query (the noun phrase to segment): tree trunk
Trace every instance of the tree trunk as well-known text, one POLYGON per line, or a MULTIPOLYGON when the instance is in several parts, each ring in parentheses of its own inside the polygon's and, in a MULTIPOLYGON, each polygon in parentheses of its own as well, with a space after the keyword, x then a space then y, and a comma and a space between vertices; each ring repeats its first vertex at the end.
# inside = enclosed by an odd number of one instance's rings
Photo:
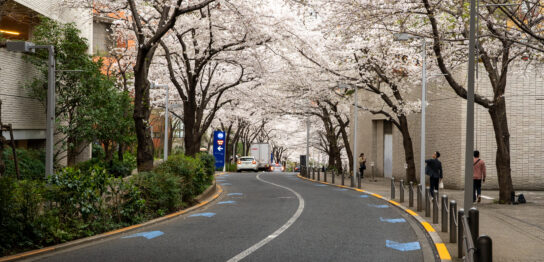
MULTIPOLYGON (((341 125, 340 124, 341 134, 347 155, 349 163, 349 167, 353 167, 353 157, 354 151, 353 153, 349 145, 349 141, 348 136, 346 131, 346 127, 345 125, 341 125)), ((356 130, 353 131, 356 132, 356 130)))
POLYGON ((405 161, 407 165, 406 174, 406 179, 405 177, 407 183, 411 181, 415 183, 417 182, 416 177, 416 170, 415 166, 414 157, 413 145, 410 133, 408 127, 408 122, 405 116, 398 116, 400 125, 399 129, 402 135, 403 139, 403 146, 405 154, 405 161))
POLYGON ((499 202, 505 204, 510 203, 511 193, 514 189, 512 184, 510 160, 510 145, 509 140, 510 136, 508 128, 506 109, 506 102, 503 96, 495 101, 494 106, 489 109, 489 111, 493 125, 497 147, 496 158, 497 175, 499 184, 499 202))
POLYGON ((135 81, 134 86, 135 90, 134 95, 134 111, 133 116, 135 123, 135 130, 138 142, 137 151, 137 163, 138 171, 149 171, 153 169, 153 162, 154 158, 153 153, 153 143, 151 135, 150 125, 148 123, 149 117, 151 112, 150 107, 149 87, 150 84, 147 78, 151 61, 156 48, 156 46, 149 49, 140 49, 138 53, 136 64, 134 68, 135 81))
POLYGON ((67 165, 70 166, 74 166, 76 163, 76 159, 78 150, 78 146, 75 140, 72 136, 69 136, 67 140, 67 148, 68 146, 67 153, 67 165))
POLYGON ((118 149, 117 153, 118 159, 119 161, 123 161, 124 159, 124 145, 123 143, 119 143, 118 145, 118 149))

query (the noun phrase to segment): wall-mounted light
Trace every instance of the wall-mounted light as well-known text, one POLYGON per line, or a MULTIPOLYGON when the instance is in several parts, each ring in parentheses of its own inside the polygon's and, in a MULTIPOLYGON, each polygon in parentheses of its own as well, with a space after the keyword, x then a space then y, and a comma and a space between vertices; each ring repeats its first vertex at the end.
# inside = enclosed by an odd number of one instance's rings
POLYGON ((20 35, 20 33, 15 31, 4 30, 0 29, 0 33, 8 34, 13 35, 18 35, 16 36, 20 35))

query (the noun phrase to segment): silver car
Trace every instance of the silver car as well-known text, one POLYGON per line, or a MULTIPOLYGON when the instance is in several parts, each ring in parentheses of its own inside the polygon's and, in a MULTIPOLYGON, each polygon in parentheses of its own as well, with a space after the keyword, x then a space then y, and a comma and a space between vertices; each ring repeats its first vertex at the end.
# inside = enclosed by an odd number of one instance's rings
POLYGON ((238 172, 246 170, 258 172, 258 164, 254 157, 252 156, 242 156, 244 157, 240 157, 237 163, 237 170, 238 172))
POLYGON ((280 165, 282 164, 276 163, 272 163, 270 169, 271 172, 284 172, 285 170, 284 166, 280 165))

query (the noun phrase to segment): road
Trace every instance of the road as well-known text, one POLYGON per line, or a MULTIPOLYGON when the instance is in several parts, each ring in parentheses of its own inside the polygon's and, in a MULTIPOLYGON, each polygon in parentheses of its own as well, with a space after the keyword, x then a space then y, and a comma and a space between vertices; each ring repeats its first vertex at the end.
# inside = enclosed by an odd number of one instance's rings
POLYGON ((167 221, 100 241, 34 258, 41 261, 239 261, 435 261, 436 257, 422 228, 401 210, 384 201, 359 192, 315 183, 297 178, 294 173, 231 173, 216 179, 225 191, 218 199, 200 209, 167 221))

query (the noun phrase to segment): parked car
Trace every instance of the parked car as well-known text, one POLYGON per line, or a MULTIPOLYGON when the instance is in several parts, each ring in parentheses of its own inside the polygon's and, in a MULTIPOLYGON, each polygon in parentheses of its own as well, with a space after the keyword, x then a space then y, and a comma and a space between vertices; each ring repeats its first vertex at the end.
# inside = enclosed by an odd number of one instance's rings
POLYGON ((284 172, 285 168, 280 164, 278 163, 274 163, 276 164, 271 164, 270 171, 273 172, 284 172))
POLYGON ((300 172, 300 166, 296 166, 294 169, 294 172, 300 172))
POLYGON ((237 163, 237 172, 240 172, 246 170, 258 172, 258 164, 255 158, 256 157, 250 156, 242 156, 244 157, 240 157, 237 163))

